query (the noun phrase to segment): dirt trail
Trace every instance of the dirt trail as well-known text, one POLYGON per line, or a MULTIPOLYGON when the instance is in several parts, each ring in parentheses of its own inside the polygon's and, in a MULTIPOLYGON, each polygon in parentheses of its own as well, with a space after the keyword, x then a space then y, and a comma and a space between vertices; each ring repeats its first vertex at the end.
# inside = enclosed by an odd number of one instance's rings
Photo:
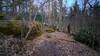
POLYGON ((34 39, 29 47, 27 47, 28 51, 26 52, 31 56, 97 56, 97 53, 95 51, 88 47, 72 39, 73 38, 69 35, 64 34, 64 33, 59 32, 56 32, 52 33, 46 33, 41 36, 41 37, 34 39))

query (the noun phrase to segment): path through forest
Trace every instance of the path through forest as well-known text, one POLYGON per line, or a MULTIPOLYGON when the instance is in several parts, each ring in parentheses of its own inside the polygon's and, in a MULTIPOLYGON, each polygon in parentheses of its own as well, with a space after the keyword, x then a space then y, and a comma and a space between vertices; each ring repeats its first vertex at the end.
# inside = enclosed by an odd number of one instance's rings
MULTIPOLYGON (((97 55, 96 51, 93 50, 85 45, 82 44, 74 40, 73 40, 71 36, 67 34, 67 35, 63 33, 59 32, 55 32, 53 33, 46 33, 44 34, 40 37, 33 40, 30 44, 31 47, 32 45, 32 48, 28 47, 27 50, 28 48, 28 53, 31 53, 28 55, 37 56, 97 56, 97 55)), ((28 45, 29 47, 29 44, 28 45)))

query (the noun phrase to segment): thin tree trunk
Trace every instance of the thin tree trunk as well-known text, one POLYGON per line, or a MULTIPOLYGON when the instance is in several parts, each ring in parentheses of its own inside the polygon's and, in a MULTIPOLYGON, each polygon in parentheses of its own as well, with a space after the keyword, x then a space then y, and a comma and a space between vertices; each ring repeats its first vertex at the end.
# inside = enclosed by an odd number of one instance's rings
POLYGON ((59 23, 59 28, 60 28, 62 32, 63 28, 62 30, 63 25, 62 27, 63 23, 62 19, 63 21, 62 15, 63 17, 62 12, 62 0, 59 0, 60 11, 59 16, 59 20, 58 25, 59 23))
POLYGON ((50 0, 48 2, 48 21, 51 26, 51 18, 50 7, 50 0))
POLYGON ((55 23, 55 22, 57 18, 56 19, 57 15, 56 4, 56 0, 53 0, 52 3, 52 15, 53 13, 52 18, 52 24, 54 27, 55 23))
POLYGON ((33 4, 34 0, 30 0, 29 3, 29 20, 31 23, 32 20, 32 16, 33 12, 34 8, 33 10, 33 4))

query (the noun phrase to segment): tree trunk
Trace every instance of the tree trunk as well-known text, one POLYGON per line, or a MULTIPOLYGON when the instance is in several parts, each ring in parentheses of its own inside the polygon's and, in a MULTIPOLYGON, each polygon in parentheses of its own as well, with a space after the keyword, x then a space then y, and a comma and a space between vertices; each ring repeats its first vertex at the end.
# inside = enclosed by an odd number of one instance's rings
POLYGON ((54 27, 55 23, 55 22, 57 18, 56 19, 57 15, 56 6, 56 0, 53 0, 52 3, 52 15, 53 13, 52 18, 52 24, 54 27))

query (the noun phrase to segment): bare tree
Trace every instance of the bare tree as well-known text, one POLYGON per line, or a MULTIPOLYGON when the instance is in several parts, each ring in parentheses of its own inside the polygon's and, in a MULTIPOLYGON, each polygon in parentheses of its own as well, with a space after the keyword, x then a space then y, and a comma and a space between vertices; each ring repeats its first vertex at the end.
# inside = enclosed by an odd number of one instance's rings
POLYGON ((63 16, 62 10, 63 6, 62 8, 63 2, 62 1, 64 0, 59 0, 59 5, 60 9, 59 13, 60 11, 59 16, 59 29, 60 27, 62 31, 63 29, 62 30, 63 27, 63 20, 62 16, 63 16))
POLYGON ((51 11, 50 6, 50 0, 48 0, 48 19, 50 26, 51 24, 51 16, 50 9, 51 11))
POLYGON ((31 23, 32 19, 32 14, 34 9, 33 8, 33 4, 34 0, 30 0, 29 3, 29 20, 31 23))
POLYGON ((56 8, 58 7, 56 7, 57 3, 56 5, 57 1, 55 0, 53 0, 52 3, 52 25, 56 24, 55 23, 56 18, 57 20, 56 16, 57 18, 57 12, 56 8))

